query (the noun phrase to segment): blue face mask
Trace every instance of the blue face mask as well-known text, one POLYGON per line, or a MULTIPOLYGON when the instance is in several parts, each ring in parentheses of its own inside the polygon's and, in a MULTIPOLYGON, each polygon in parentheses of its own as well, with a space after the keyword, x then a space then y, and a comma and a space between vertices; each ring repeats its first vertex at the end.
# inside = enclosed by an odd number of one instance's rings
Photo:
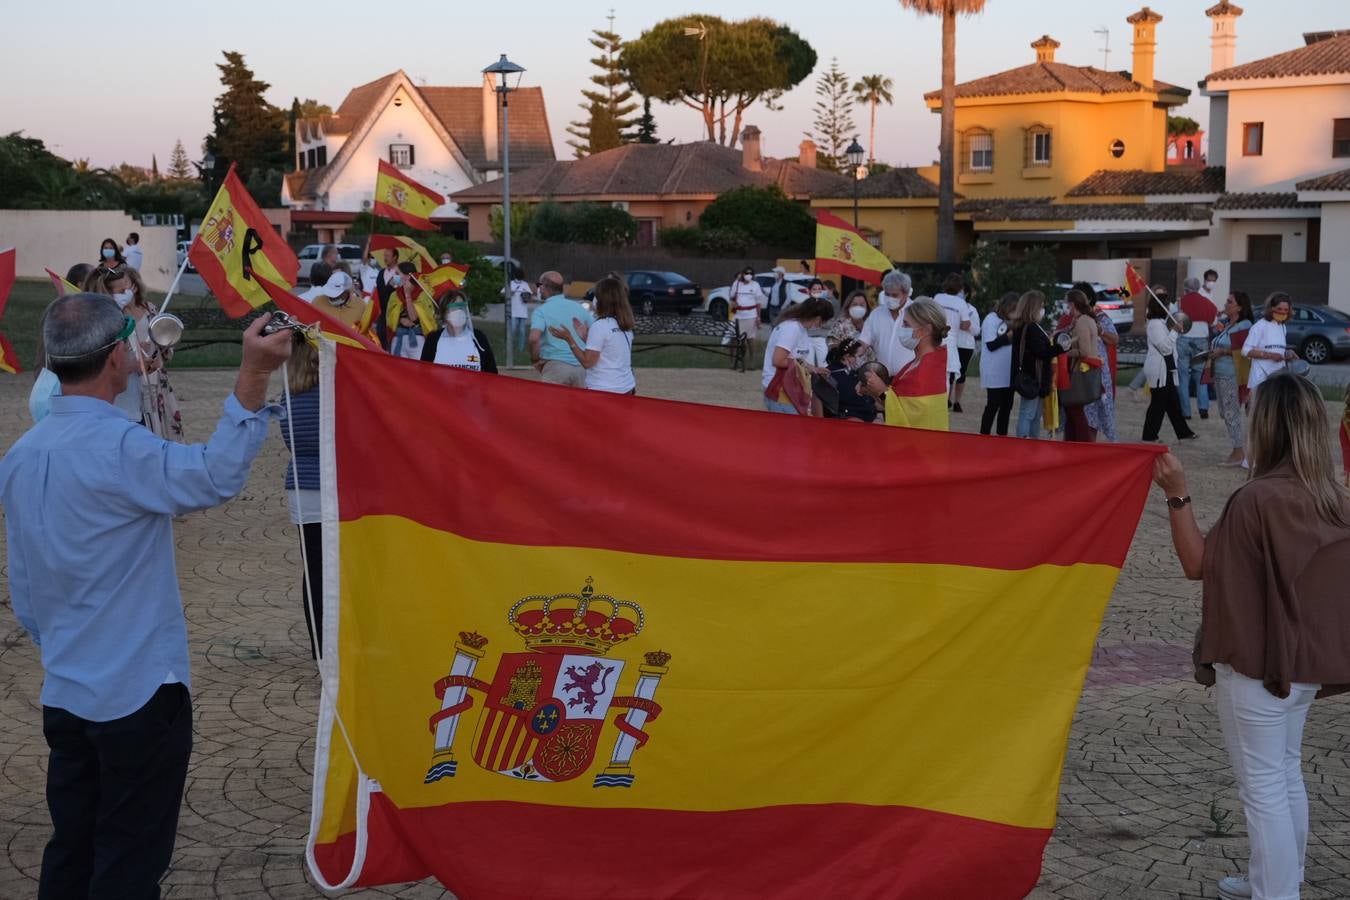
POLYGON ((106 248, 106 247, 102 249, 102 254, 103 258, 108 259, 113 259, 116 255, 116 250, 113 248, 106 248))

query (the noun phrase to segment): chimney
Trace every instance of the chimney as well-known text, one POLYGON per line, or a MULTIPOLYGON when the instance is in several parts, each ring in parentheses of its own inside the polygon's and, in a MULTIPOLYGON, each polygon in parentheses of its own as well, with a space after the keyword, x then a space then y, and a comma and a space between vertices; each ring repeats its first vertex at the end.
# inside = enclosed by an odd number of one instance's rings
POLYGON ((1043 35, 1041 38, 1035 41, 1030 45, 1036 52, 1036 61, 1039 63, 1055 62, 1055 50, 1062 44, 1047 35, 1043 35))
POLYGON ((484 73, 482 92, 482 134, 485 160, 489 162, 499 162, 500 158, 498 145, 500 129, 499 122, 499 97, 493 75, 484 73))
POLYGON ((741 138, 743 153, 743 168, 752 172, 762 172, 763 168, 761 152, 761 132, 756 126, 748 125, 741 134, 741 138))
POLYGON ((817 149, 816 144, 809 138, 802 141, 799 146, 799 156, 798 160, 799 164, 813 169, 817 167, 817 149))
POLYGON ((1216 72, 1233 67, 1235 63, 1236 33, 1236 19, 1243 14, 1243 9, 1225 0, 1207 9, 1205 13, 1212 21, 1211 40, 1211 56, 1210 73, 1216 72))
POLYGON ((1138 12, 1128 17, 1126 21, 1133 26, 1133 45, 1132 80, 1147 89, 1154 89, 1154 66, 1156 49, 1155 30, 1157 24, 1163 17, 1146 6, 1138 12))

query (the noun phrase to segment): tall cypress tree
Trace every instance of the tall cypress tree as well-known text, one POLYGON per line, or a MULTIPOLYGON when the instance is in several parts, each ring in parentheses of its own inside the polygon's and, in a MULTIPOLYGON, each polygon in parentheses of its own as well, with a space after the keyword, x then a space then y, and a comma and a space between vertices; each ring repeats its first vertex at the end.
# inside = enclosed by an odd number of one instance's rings
POLYGON ((623 133, 637 122, 630 116, 638 107, 619 67, 619 56, 624 42, 613 29, 614 15, 609 17, 609 30, 594 30, 589 42, 602 54, 590 60, 601 71, 591 76, 591 81, 598 89, 581 91, 585 100, 579 106, 588 113, 585 120, 571 123, 567 130, 575 138, 568 141, 578 158, 613 148, 627 141, 623 133))
POLYGON ((848 77, 839 69, 837 58, 831 60, 830 68, 819 76, 815 90, 819 98, 815 104, 815 139, 821 151, 819 159, 821 167, 837 171, 842 168, 844 149, 850 140, 854 127, 852 118, 853 98, 848 77))
POLYGON ((213 132, 205 138, 204 147, 216 158, 211 184, 219 184, 232 161, 237 165, 241 179, 246 181, 256 172, 261 174, 271 170, 283 171, 289 167, 286 113, 266 100, 264 95, 271 85, 257 79, 245 63, 243 55, 233 51, 224 51, 225 64, 217 64, 225 91, 215 99, 213 114, 213 132))
POLYGON ((647 144, 654 144, 660 142, 656 135, 657 127, 651 108, 651 97, 643 97, 643 114, 638 120, 635 129, 628 137, 628 142, 647 144))

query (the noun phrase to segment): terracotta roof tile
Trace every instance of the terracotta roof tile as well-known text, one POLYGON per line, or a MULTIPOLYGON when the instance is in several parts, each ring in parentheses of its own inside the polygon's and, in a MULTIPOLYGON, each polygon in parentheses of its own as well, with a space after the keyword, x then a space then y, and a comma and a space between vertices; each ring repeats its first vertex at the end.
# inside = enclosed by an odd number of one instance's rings
MULTIPOLYGON (((844 176, 800 165, 794 161, 765 159, 761 173, 744 169, 742 151, 705 141, 680 145, 660 144, 629 144, 580 159, 542 163, 515 173, 513 165, 512 189, 515 196, 540 198, 555 197, 566 198, 643 196, 716 195, 740 186, 779 184, 789 196, 806 197, 839 192, 848 181, 844 176)), ((455 201, 493 200, 501 194, 499 179, 461 190, 452 196, 455 201)))
MULTIPOLYGON (((881 173, 870 175, 858 184, 858 196, 863 199, 930 199, 938 196, 937 186, 912 168, 893 168, 881 173)), ((814 196, 831 199, 852 199, 854 186, 845 178, 840 189, 829 191, 814 196)))
POLYGON ((1199 221, 1210 222, 1210 207, 1204 204, 1170 203, 1067 204, 1043 203, 1038 200, 1014 199, 1016 200, 984 201, 981 207, 978 201, 967 201, 965 210, 973 221, 1077 221, 1090 220, 1199 221))
POLYGON ((1296 192, 1248 192, 1246 193, 1226 193, 1220 196, 1215 205, 1216 210, 1317 208, 1319 204, 1299 201, 1296 192))
POLYGON ((1213 17, 1219 15, 1230 14, 1238 16, 1243 15, 1243 9, 1232 3, 1227 0, 1222 0, 1219 3, 1205 10, 1206 17, 1213 17))
POLYGON ((1332 36, 1317 40, 1303 47, 1208 74, 1204 82, 1217 81, 1274 78, 1338 74, 1350 74, 1350 33, 1337 33, 1332 36))
MULTIPOLYGON (((1145 88, 1131 79, 1128 72, 1109 72, 1090 66, 1075 66, 1064 63, 1039 61, 1034 63, 956 85, 956 95, 958 99, 993 96, 1040 93, 1084 93, 1105 95, 1118 93, 1145 92, 1145 88)), ((1187 90, 1160 80, 1155 80, 1155 90, 1160 93, 1190 94, 1187 90)), ((940 90, 924 94, 926 100, 939 99, 941 94, 940 90)))
POLYGON ((1179 167, 1159 172, 1140 170, 1099 170, 1068 191, 1066 196, 1079 197, 1118 195, 1209 194, 1220 194, 1225 188, 1225 171, 1224 167, 1186 168, 1179 167))
POLYGON ((1339 171, 1298 182, 1295 186, 1298 191, 1350 191, 1350 167, 1339 171))
MULTIPOLYGON (((424 100, 475 166, 481 168, 488 162, 483 137, 482 87, 424 87, 417 88, 424 100)), ((511 95, 510 118, 512 169, 555 160, 545 109, 542 87, 522 88, 511 95)))

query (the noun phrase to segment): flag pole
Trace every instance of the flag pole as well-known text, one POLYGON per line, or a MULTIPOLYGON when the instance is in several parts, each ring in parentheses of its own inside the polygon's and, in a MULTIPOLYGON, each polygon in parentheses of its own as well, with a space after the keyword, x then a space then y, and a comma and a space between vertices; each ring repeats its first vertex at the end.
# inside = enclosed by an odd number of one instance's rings
POLYGON ((167 309, 174 294, 179 284, 181 278, 189 261, 189 255, 185 254, 183 263, 179 267, 178 271, 169 288, 162 305, 158 310, 158 314, 164 314, 167 309))

